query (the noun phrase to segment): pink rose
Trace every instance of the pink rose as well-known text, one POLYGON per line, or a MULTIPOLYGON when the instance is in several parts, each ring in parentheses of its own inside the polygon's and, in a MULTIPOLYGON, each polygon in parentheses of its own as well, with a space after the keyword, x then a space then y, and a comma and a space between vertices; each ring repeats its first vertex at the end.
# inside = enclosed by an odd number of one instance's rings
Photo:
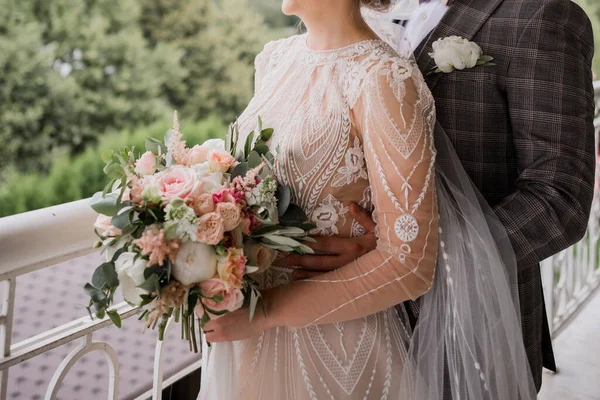
POLYGON ((247 260, 243 253, 243 249, 229 248, 226 256, 222 257, 219 257, 219 261, 217 266, 217 270, 221 279, 224 283, 226 288, 229 289, 234 288, 241 289, 243 285, 243 277, 246 271, 246 264, 247 260))
POLYGON ((115 227, 111 224, 112 217, 106 216, 102 214, 99 214, 95 223, 94 226, 98 231, 102 235, 106 237, 113 237, 121 235, 121 230, 115 227))
POLYGON ((197 179, 197 175, 193 169, 179 165, 174 165, 154 176, 154 183, 158 188, 164 202, 169 202, 174 199, 179 198, 184 200, 190 197, 198 197, 202 192, 203 186, 202 181, 197 179))
POLYGON ((207 194, 203 194, 194 202, 193 207, 197 214, 202 215, 210 213, 215 211, 215 204, 213 199, 213 195, 207 194))
POLYGON ((222 191, 212 194, 214 203, 221 203, 223 202, 228 203, 232 203, 236 202, 236 197, 233 191, 229 189, 223 189, 222 191))
POLYGON ((199 218, 199 226, 196 235, 197 240, 200 242, 211 245, 216 245, 223 240, 224 236, 224 227, 223 220, 220 214, 213 212, 204 215, 199 218))
POLYGON ((134 171, 141 175, 153 175, 156 171, 156 156, 152 152, 148 151, 142 155, 137 161, 135 165, 136 165, 134 171))
MULTIPOLYGON (((198 286, 201 290, 203 298, 202 301, 206 307, 216 312, 221 312, 225 311, 232 312, 240 309, 243 305, 244 300, 243 293, 238 289, 233 289, 227 290, 225 282, 216 278, 199 283, 198 286), (217 296, 222 296, 223 300, 219 302, 211 299, 217 296)), ((201 303, 198 303, 195 309, 196 315, 201 319, 204 315, 205 311, 201 303)), ((208 312, 210 317, 213 319, 217 319, 219 317, 208 312)))
POLYGON ((200 164, 207 161, 207 155, 210 150, 211 149, 203 146, 195 145, 189 152, 189 157, 188 161, 190 166, 193 165, 200 164))
POLYGON ((207 155, 207 161, 209 166, 212 171, 217 172, 225 173, 229 170, 236 160, 231 154, 225 151, 215 150, 210 150, 207 155))
POLYGON ((234 203, 218 203, 216 208, 216 212, 220 214, 223 219, 224 230, 227 232, 231 231, 237 227, 241 221, 242 215, 240 208, 234 203))

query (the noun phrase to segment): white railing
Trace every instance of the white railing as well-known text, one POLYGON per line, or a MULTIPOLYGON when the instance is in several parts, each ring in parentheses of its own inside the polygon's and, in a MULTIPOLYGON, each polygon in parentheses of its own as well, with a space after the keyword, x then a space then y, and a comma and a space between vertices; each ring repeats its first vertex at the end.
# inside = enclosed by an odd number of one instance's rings
MULTIPOLYGON (((109 400, 118 400, 119 384, 119 365, 118 356, 114 349, 106 343, 93 340, 93 333, 111 324, 111 320, 92 320, 88 316, 70 322, 17 343, 12 343, 12 334, 16 286, 19 276, 88 254, 95 252, 91 245, 96 239, 91 227, 97 215, 90 208, 87 199, 75 202, 3 218, 0 221, 0 400, 6 400, 9 368, 69 342, 80 340, 80 344, 64 359, 55 372, 46 391, 45 400, 56 399, 58 388, 69 371, 77 361, 90 352, 99 351, 105 355, 109 368, 109 400)), ((153 385, 152 389, 137 398, 141 400, 149 399, 160 400, 163 386, 169 385, 201 366, 199 360, 163 381, 163 342, 157 342, 155 354, 153 385)), ((114 306, 124 320, 134 315, 137 311, 124 303, 114 306)))
MULTIPOLYGON (((94 252, 90 245, 96 239, 91 229, 96 216, 89 206, 87 199, 0 219, 0 400, 6 400, 9 368, 66 343, 78 340, 82 342, 66 357, 55 372, 46 393, 45 400, 54 399, 61 382, 74 364, 87 353, 97 351, 104 353, 109 365, 109 399, 118 400, 119 378, 118 355, 107 343, 93 341, 93 333, 112 323, 108 320, 92 320, 88 317, 81 318, 17 343, 12 343, 12 333, 16 284, 19 276, 94 252)), ((600 232, 600 197, 596 191, 590 225, 585 238, 577 245, 543 262, 542 268, 547 308, 553 332, 557 333, 576 312, 590 295, 600 284, 600 270, 597 263, 600 232)), ((153 384, 152 389, 137 398, 160 400, 163 386, 170 384, 200 367, 200 359, 163 382, 163 342, 156 344, 153 384)), ((123 303, 114 307, 124 319, 136 314, 136 310, 123 303)), ((600 107, 600 82, 594 86, 600 107)), ((600 132, 600 111, 596 121, 597 137, 600 132)))
MULTIPOLYGON (((586 235, 578 244, 542 262, 542 274, 546 306, 551 331, 554 337, 560 332, 577 313, 585 302, 600 285, 600 241, 600 165, 596 165, 596 184, 591 215, 586 235)), ((596 157, 598 157, 598 151, 600 132, 600 82, 594 84, 596 103, 596 157)))

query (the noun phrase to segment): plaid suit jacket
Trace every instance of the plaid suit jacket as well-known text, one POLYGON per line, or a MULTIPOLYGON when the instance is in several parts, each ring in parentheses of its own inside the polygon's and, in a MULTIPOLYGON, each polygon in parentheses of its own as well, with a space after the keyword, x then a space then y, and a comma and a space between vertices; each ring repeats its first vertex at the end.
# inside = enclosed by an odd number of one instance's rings
MULTIPOLYGON (((415 52, 420 69, 426 74, 435 64, 429 55, 433 42, 440 38, 456 35, 478 43, 486 55, 493 56, 496 66, 472 68, 447 74, 428 75, 426 79, 436 101, 438 121, 452 141, 464 168, 506 228, 517 257, 520 301, 525 348, 538 390, 541 385, 542 367, 556 370, 544 303, 539 262, 579 241, 586 232, 593 194, 595 161, 594 130, 594 99, 591 66, 593 54, 593 35, 590 22, 583 10, 568 0, 454 0, 440 24, 415 52)), ((410 308, 418 315, 418 308, 413 303, 410 308)))

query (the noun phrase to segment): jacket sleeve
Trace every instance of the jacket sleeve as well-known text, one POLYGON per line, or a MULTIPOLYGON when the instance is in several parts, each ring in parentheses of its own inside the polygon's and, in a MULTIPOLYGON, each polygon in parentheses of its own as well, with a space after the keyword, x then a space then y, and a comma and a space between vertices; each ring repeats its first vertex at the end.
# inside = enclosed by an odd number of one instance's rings
POLYGON ((506 228, 520 265, 533 265, 579 241, 586 231, 593 195, 595 169, 594 110, 594 93, 592 81, 591 62, 593 55, 593 37, 590 21, 579 7, 568 1, 553 0, 543 5, 529 21, 521 35, 507 72, 507 96, 519 173, 517 191, 495 206, 494 210, 506 228))

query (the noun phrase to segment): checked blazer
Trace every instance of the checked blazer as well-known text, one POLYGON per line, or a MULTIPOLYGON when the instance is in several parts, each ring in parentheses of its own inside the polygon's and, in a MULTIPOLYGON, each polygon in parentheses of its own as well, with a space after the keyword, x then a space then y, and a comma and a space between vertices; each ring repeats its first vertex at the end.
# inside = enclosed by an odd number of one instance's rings
MULTIPOLYGON (((420 69, 426 74, 436 65, 429 54, 436 39, 457 35, 473 41, 482 47, 484 54, 494 57, 495 66, 473 68, 446 74, 433 74, 425 77, 435 99, 438 121, 452 142, 466 171, 506 228, 517 258, 522 328, 526 351, 537 388, 541 387, 542 367, 556 369, 545 309, 539 263, 580 240, 586 231, 593 195, 595 160, 594 129, 594 99, 591 66, 593 54, 593 35, 590 22, 583 10, 569 0, 454 0, 438 27, 421 44, 415 52, 420 69)), ((409 308, 418 316, 418 304, 411 304, 409 308)))

